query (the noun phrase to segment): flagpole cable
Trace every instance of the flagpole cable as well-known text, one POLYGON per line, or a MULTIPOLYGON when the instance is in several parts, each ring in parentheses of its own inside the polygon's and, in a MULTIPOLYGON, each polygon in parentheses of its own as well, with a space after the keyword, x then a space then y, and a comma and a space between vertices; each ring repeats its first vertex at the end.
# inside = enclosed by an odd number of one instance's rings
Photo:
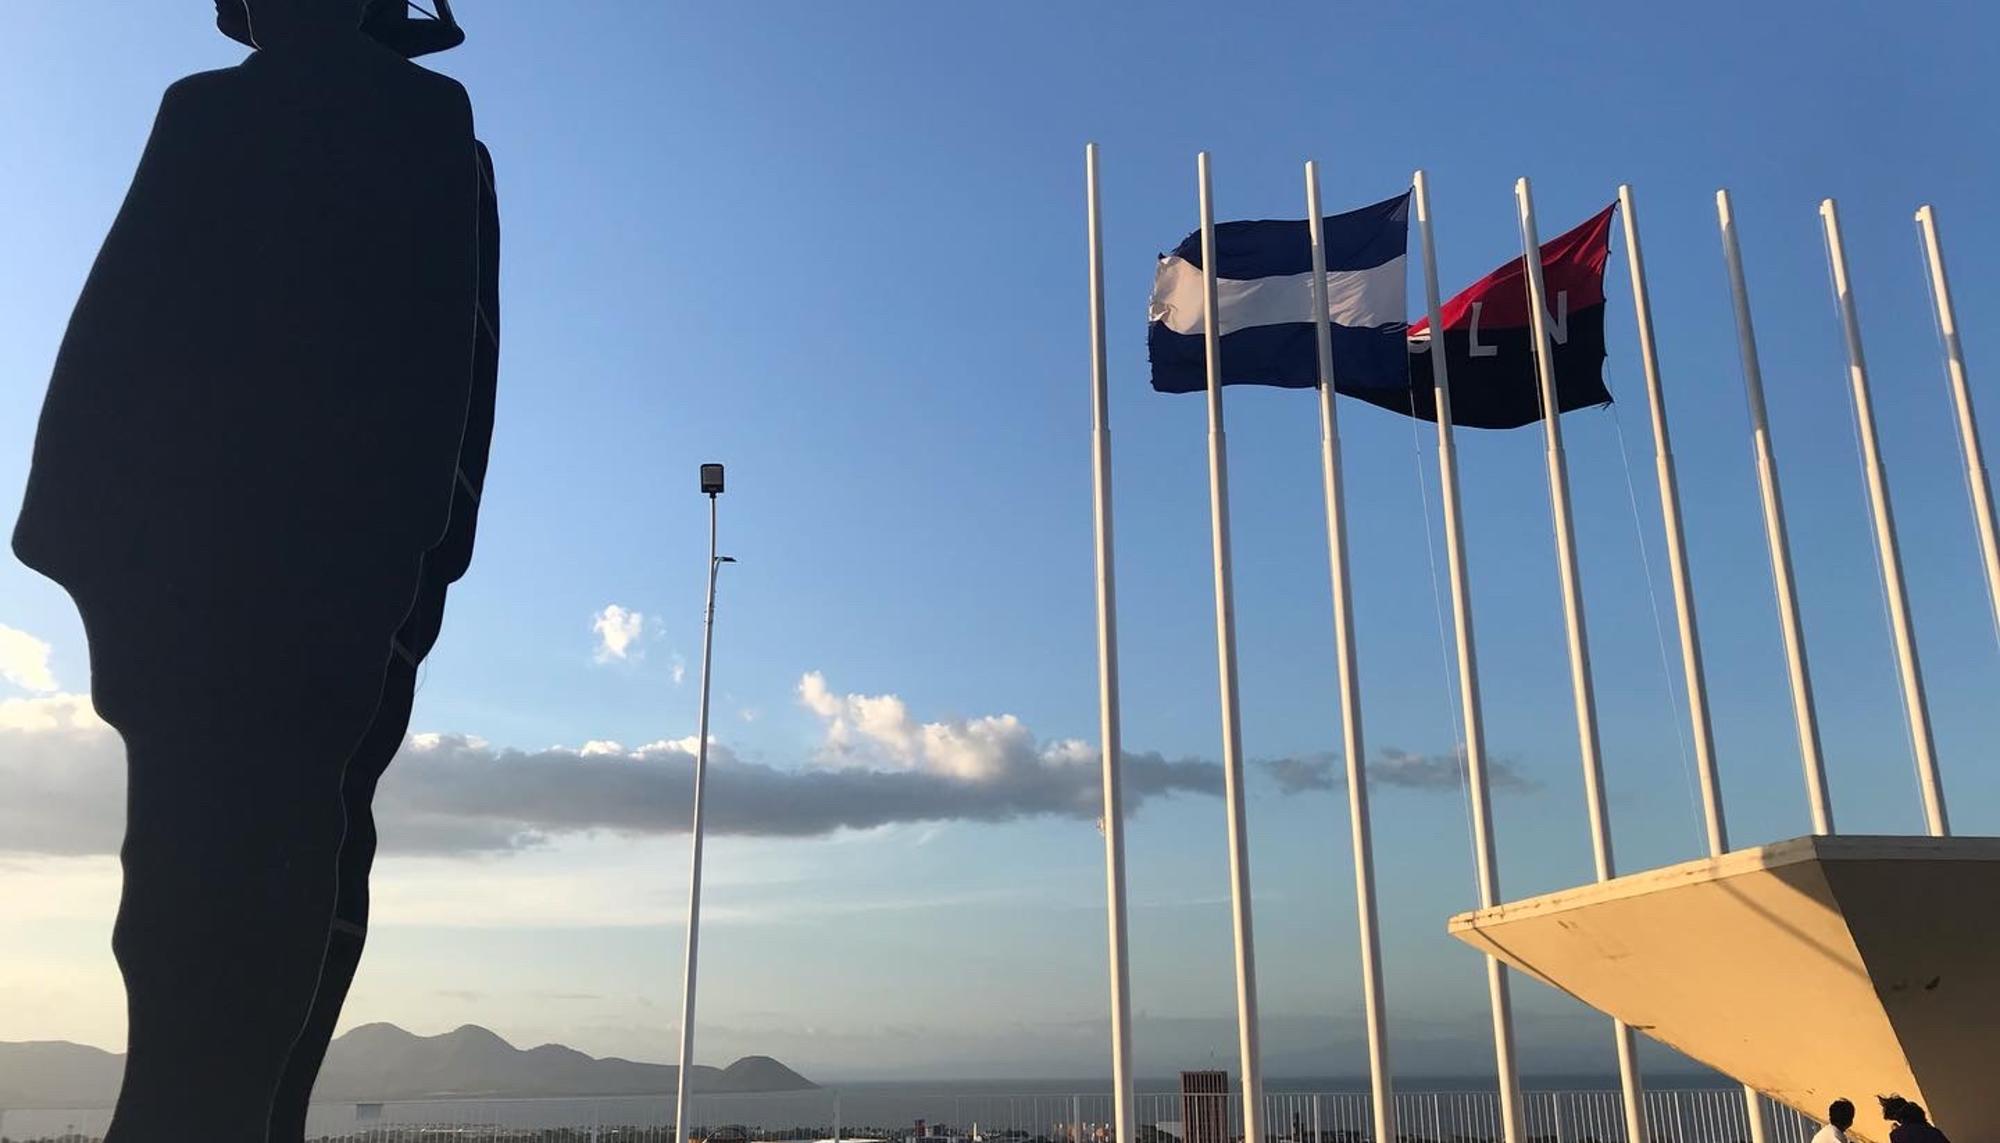
MULTIPOLYGON (((1980 486, 1985 480, 1985 467, 1982 460, 1976 459, 1968 452, 1966 437, 1962 433, 1954 439, 1961 463, 1960 478, 1969 499, 1975 506, 1975 518, 1981 526, 1978 540, 1984 562, 1989 543, 1984 527, 1985 521, 1979 519, 1978 507, 1982 500, 1980 486)), ((1987 582, 1991 625, 1996 644, 2000 646, 2000 582, 1989 574, 1987 582)), ((1948 393, 1947 397, 1953 406, 1954 415, 1970 415, 1969 407, 1961 410, 1957 393, 1948 393)), ((1934 311, 1938 305, 1935 287, 1927 279, 1927 290, 1930 294, 1934 311)), ((1941 352, 1950 353, 1942 333, 1938 335, 1941 352)))
MULTIPOLYGON (((1680 664, 1688 712, 1688 733, 1694 734, 1694 764, 1700 773, 1702 829, 1710 857, 1722 857, 1730 848, 1728 822, 1722 801, 1722 774, 1716 763, 1716 734, 1708 713, 1708 676, 1702 667, 1702 638, 1694 601, 1694 573, 1688 569, 1688 536, 1680 508, 1680 483, 1676 477, 1670 427, 1666 421, 1666 386, 1660 385, 1660 361, 1652 327, 1652 296, 1646 287, 1646 261, 1638 233, 1638 204, 1629 183, 1617 188, 1626 241, 1626 268, 1632 277, 1632 315, 1638 326, 1638 349, 1646 383, 1646 411, 1652 418, 1654 473, 1660 494, 1660 523, 1666 535, 1666 567, 1674 582, 1674 613, 1680 637, 1680 664)), ((1640 542, 1640 558, 1646 561, 1646 591, 1653 592, 1654 630, 1660 637, 1660 678, 1672 698, 1672 669, 1666 662, 1666 633, 1660 629, 1660 599, 1652 584, 1652 558, 1646 555, 1646 531, 1638 523, 1638 496, 1632 492, 1632 458, 1625 453, 1624 424, 1618 423, 1618 448, 1626 467, 1626 494, 1632 498, 1632 530, 1640 542)), ((1744 1113, 1750 1122, 1750 1143, 1767 1143, 1763 1096, 1747 1083, 1744 1087, 1744 1113)), ((1682 735, 1682 767, 1686 768, 1686 735, 1682 735)), ((1674 730, 1683 726, 1676 716, 1674 730)))
MULTIPOLYGON (((1695 779, 1689 767, 1687 728, 1683 725, 1680 708, 1675 704, 1672 675, 1649 552, 1645 540, 1624 432, 1615 405, 1611 411, 1617 434, 1635 534, 1646 575, 1660 657, 1662 688, 1680 744, 1683 774, 1689 781, 1689 804, 1699 842, 1711 858, 1720 856, 1728 850, 1719 786, 1707 797, 1694 789, 1695 779)), ((1689 668, 1690 686, 1701 686, 1697 644, 1692 621, 1693 601, 1683 562, 1678 564, 1682 577, 1677 583, 1677 613, 1682 615, 1683 654, 1696 665, 1689 668)), ((1751 1143, 1765 1143, 1767 1134, 1759 1090, 1744 1083, 1742 1089, 1751 1143)), ((1656 408, 1662 453, 1665 449, 1664 408, 1656 408)), ((1649 379, 1649 400, 1658 400, 1657 369, 1649 379)), ((1704 782, 1715 783, 1711 747, 1704 782)), ((1662 482, 1672 481, 1670 460, 1662 465, 1662 482)), ((1662 510, 1669 528, 1676 527, 1679 520, 1662 510)), ((1698 697, 1691 689, 1688 696, 1691 711, 1698 697)), ((1701 728, 1706 729, 1705 710, 1701 728)))
MULTIPOLYGON (((1393 1101, 1371 821, 1369 808, 1358 667, 1348 556, 1325 259, 1325 239, 1317 164, 1308 160, 1305 171, 1313 275, 1312 288, 1322 436, 1322 453, 1342 719, 1359 933, 1365 1021, 1376 1134, 1385 1143, 1395 1141, 1393 1101)), ((1250 1143, 1262 1143, 1261 1137, 1246 1137, 1250 1143)))
POLYGON ((1618 443, 1634 534, 1645 576, 1659 657, 1661 692, 1676 734, 1693 826, 1703 849, 1707 848, 1699 795, 1690 754, 1687 728, 1683 724, 1680 696, 1673 686, 1670 656, 1665 640, 1663 619, 1648 546, 1645 538, 1625 433, 1614 401, 1610 413, 1618 443))
MULTIPOLYGON (((1928 206, 1918 212, 1919 231, 1919 253, 1928 298, 1934 312, 1933 332, 1941 352, 1946 356, 1948 370, 1955 362, 1938 316, 1940 312, 1938 294, 1925 244, 1924 224, 1928 206)), ((1983 463, 1976 463, 1968 453, 1966 434, 1962 431, 1953 438, 1961 464, 1960 477, 1969 499, 1974 503, 1976 519, 1979 497, 1974 485, 1974 472, 1984 473, 1983 463)), ((1993 604, 1993 626, 1996 642, 2000 642, 2000 594, 1992 590, 1999 585, 1989 578, 1989 599, 1993 604)), ((1949 387, 1946 395, 1956 417, 1960 412, 1958 393, 1949 387)), ((1982 554, 1985 549, 1982 536, 1982 554)), ((1962 411, 1969 415, 1969 408, 1962 411)))
POLYGON ((1971 397, 1968 377, 1933 205, 1924 204, 1916 212, 1920 258, 1924 265, 1924 277, 1933 309, 1934 329, 1945 364, 1950 398, 1959 432, 1957 436, 1964 480, 1972 510, 1993 620, 1996 643, 2000 643, 2000 524, 1996 524, 1989 480, 1971 397))
MULTIPOLYGON (((1454 657, 1451 651, 1444 616, 1437 552, 1432 527, 1432 508, 1422 444, 1421 417, 1417 411, 1414 386, 1410 394, 1413 459, 1424 520, 1424 532, 1434 614, 1439 643, 1439 668, 1448 720, 1452 728, 1454 758, 1460 779, 1462 800, 1468 828, 1468 849, 1473 861, 1475 892, 1480 884, 1469 759, 1453 678, 1454 657)), ((1431 351, 1442 351, 1439 339, 1434 334, 1431 351)))
MULTIPOLYGON (((1563 603, 1570 670, 1595 869, 1600 883, 1615 877, 1610 818, 1605 790, 1596 702, 1588 647, 1587 626, 1569 502, 1568 483, 1551 357, 1545 284, 1530 181, 1525 176, 1516 181, 1515 189, 1531 334, 1543 416, 1548 482, 1563 603)), ((1645 1143, 1647 1134, 1643 1102, 1643 1088, 1633 1031, 1627 1023, 1614 1018, 1614 1039, 1619 1065, 1626 1143, 1645 1143)))
MULTIPOLYGON (((1473 807, 1472 833, 1479 907, 1489 909, 1499 904, 1500 886, 1488 781, 1486 744, 1469 581, 1469 562, 1464 539, 1444 325, 1438 291, 1436 248, 1427 174, 1420 169, 1412 174, 1411 202, 1419 233, 1427 324, 1431 332, 1430 365, 1436 421, 1438 472, 1457 646, 1459 695, 1463 708, 1463 755, 1473 807)), ((1508 972, 1496 957, 1485 957, 1503 1143, 1524 1143, 1527 1137, 1521 1097, 1508 972)))
POLYGON ((1794 715, 1795 729, 1813 832, 1817 835, 1833 835, 1835 828, 1810 673, 1810 666, 1799 607, 1778 471, 1770 432, 1754 326, 1732 200, 1726 187, 1715 193, 1720 242, 1738 338, 1739 359, 1768 557, 1794 715))
POLYGON ((1100 760, 1104 824, 1108 962, 1115 1143, 1134 1143, 1134 1125, 1126 862, 1120 767, 1122 759, 1113 538, 1111 445, 1109 421, 1098 147, 1093 141, 1086 148, 1087 226, 1091 337, 1093 515, 1095 550, 1100 722, 1100 760))
MULTIPOLYGON (((1882 551, 1879 537, 1871 528, 1868 533, 1872 552, 1876 558, 1877 575, 1875 579, 1879 612, 1884 631, 1890 632, 1893 643, 1894 620, 1889 598, 1888 588, 1881 572, 1882 551)), ((1850 414, 1848 421, 1851 437, 1858 456, 1864 452, 1859 420, 1860 416, 1851 388, 1845 393, 1850 414)), ((1856 496, 1862 514, 1866 515, 1871 508, 1866 468, 1857 469, 1856 496)), ((1914 754, 1911 755, 1912 775, 1917 779, 1919 787, 1919 807, 1921 810, 1922 769, 1914 754)), ((1912 734, 1907 707, 1899 702, 1898 711, 1904 726, 1906 739, 1912 734)), ((1832 271, 1829 266, 1829 284, 1833 283, 1832 271)))
MULTIPOLYGON (((1646 572, 1646 593, 1652 602, 1652 630, 1660 651, 1660 688, 1664 692, 1676 736, 1680 741, 1680 770, 1688 783, 1688 807, 1697 814, 1694 829, 1700 834, 1700 810, 1697 806, 1692 772, 1688 766, 1688 737, 1680 725, 1680 704, 1674 693, 1672 670, 1666 658, 1666 627, 1660 623, 1660 595, 1652 583, 1652 556, 1646 552, 1646 536, 1638 521, 1638 494, 1632 485, 1632 454, 1625 449, 1624 422, 1618 421, 1618 404, 1612 401, 1612 430, 1618 434, 1618 460, 1623 463, 1626 482, 1626 502, 1632 506, 1632 536, 1638 540, 1638 560, 1646 572)), ((1540 386, 1535 386, 1534 405, 1543 418, 1548 418, 1548 404, 1540 386)), ((1548 523, 1552 531, 1562 526, 1553 501, 1548 508, 1548 523)))
MULTIPOLYGON (((1640 353, 1655 447, 1655 472, 1665 543, 1665 560, 1673 591, 1687 721, 1698 779, 1704 838, 1710 856, 1719 856, 1729 850, 1723 792, 1719 776, 1692 577, 1663 386, 1661 379, 1634 192, 1628 183, 1618 188, 1640 353)), ((1648 589, 1653 592, 1656 630, 1660 628, 1659 607, 1648 557, 1648 589)), ((1761 1117, 1752 1121, 1754 1143, 1764 1143, 1761 1117)), ((1628 494, 1633 493, 1629 454, 1626 458, 1628 494)), ((1634 496, 1634 528, 1643 540, 1634 496)), ((1670 689, 1672 668, 1664 668, 1670 689)), ((1626 449, 1620 425, 1620 448, 1626 449)))
POLYGON ((1855 412, 1875 534, 1879 566, 1890 616, 1905 717, 1917 770, 1928 832, 1935 837, 1949 836, 1950 830, 1937 756, 1887 482, 1876 433, 1859 324, 1835 201, 1829 197, 1821 202, 1819 211, 1847 357, 1850 398, 1855 412))
POLYGON ((1215 230, 1209 153, 1203 150, 1197 157, 1203 281, 1204 347, 1208 425, 1208 465, 1219 690, 1228 838, 1230 846, 1231 905, 1244 1137, 1248 1143, 1263 1143, 1263 1090, 1247 826, 1246 790, 1242 747, 1231 563, 1226 436, 1224 428, 1215 230))
POLYGON ((1551 528, 1556 540, 1559 579, 1563 592, 1572 679, 1585 772, 1587 805, 1598 881, 1615 877, 1607 798, 1604 791, 1598 721, 1584 626, 1585 617, 1575 558, 1573 523, 1570 517, 1567 472, 1558 418, 1560 406, 1555 390, 1549 338, 1546 329, 1546 292, 1543 286, 1540 241, 1535 228, 1529 180, 1517 179, 1516 195, 1523 246, 1522 263, 1529 304, 1533 364, 1537 374, 1536 397, 1544 428, 1551 528))

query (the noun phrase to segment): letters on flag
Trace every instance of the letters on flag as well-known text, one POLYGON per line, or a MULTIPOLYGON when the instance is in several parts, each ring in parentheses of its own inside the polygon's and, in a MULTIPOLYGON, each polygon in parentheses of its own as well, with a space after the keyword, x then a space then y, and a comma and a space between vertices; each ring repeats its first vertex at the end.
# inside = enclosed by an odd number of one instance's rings
MULTIPOLYGON (((1315 388, 1319 380, 1312 292, 1312 262, 1308 219, 1225 222, 1215 226, 1217 292, 1223 384, 1257 384, 1291 388, 1315 388)), ((1402 398, 1409 388, 1405 272, 1409 202, 1408 192, 1382 202, 1324 219, 1323 228, 1334 371, 1341 391, 1388 388, 1402 398)), ((1198 230, 1159 260, 1149 312, 1149 345, 1153 388, 1163 392, 1198 392, 1207 389, 1201 238, 1198 230)))
MULTIPOLYGON (((1516 257, 1441 306, 1453 423, 1459 427, 1512 428, 1540 421, 1543 414, 1532 343, 1523 260, 1516 257)), ((1603 382, 1602 365, 1605 358, 1603 281, 1615 203, 1581 225, 1541 246, 1541 252, 1557 405, 1561 412, 1610 404, 1611 397, 1603 382)), ((1435 422, 1436 412, 1429 354, 1436 343, 1424 318, 1409 328, 1409 388, 1406 392, 1351 387, 1340 377, 1339 391, 1399 413, 1435 422)))

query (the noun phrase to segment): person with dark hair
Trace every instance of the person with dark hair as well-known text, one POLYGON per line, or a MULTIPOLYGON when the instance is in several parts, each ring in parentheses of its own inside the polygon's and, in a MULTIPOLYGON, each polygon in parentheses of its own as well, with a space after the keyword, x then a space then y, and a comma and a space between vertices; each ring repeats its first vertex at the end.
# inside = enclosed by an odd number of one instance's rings
POLYGON ((1841 1098, 1833 1101, 1829 1106, 1826 1124, 1814 1136, 1811 1143, 1849 1143, 1847 1132, 1852 1125, 1855 1115, 1854 1105, 1847 1099, 1841 1098))
POLYGON ((1894 1124, 1889 1133, 1890 1143, 1950 1143, 1945 1134, 1928 1121, 1924 1109, 1919 1105, 1898 1095, 1877 1096, 1883 1117, 1894 1124))

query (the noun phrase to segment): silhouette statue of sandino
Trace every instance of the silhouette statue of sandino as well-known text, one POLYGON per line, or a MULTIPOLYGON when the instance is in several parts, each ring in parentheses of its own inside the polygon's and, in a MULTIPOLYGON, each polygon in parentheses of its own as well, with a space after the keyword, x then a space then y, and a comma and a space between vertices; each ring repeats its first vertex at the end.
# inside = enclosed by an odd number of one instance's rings
POLYGON ((463 40, 446 2, 433 19, 413 20, 403 0, 216 0, 218 28, 255 49, 239 66, 186 77, 169 87, 132 185, 84 287, 54 366, 13 546, 21 559, 68 589, 87 628, 96 709, 123 737, 129 758, 124 890, 112 942, 128 991, 129 1053, 109 1142, 301 1140, 310 1091, 361 953, 375 840, 371 796, 406 732, 418 666, 440 632, 446 587, 467 569, 492 430, 498 347, 498 224, 490 158, 474 137, 469 101, 459 84, 409 61, 463 40))

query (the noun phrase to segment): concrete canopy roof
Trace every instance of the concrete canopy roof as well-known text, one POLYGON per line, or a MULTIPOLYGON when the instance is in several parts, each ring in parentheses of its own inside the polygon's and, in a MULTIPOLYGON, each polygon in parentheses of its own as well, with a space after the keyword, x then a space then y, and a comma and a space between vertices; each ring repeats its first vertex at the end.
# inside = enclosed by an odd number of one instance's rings
POLYGON ((1628 876, 1453 917, 1448 932, 1469 944, 1809 1116, 1823 1117, 1828 1103, 1843 1096, 1857 1103, 1856 1136, 1879 1143, 1888 1135, 1871 1097, 1896 1092, 1923 1104, 1938 1127, 1961 1140, 2000 1136, 2000 1084, 1993 1079, 2000 1052, 2000 838, 1823 836, 1801 838, 1628 876))

